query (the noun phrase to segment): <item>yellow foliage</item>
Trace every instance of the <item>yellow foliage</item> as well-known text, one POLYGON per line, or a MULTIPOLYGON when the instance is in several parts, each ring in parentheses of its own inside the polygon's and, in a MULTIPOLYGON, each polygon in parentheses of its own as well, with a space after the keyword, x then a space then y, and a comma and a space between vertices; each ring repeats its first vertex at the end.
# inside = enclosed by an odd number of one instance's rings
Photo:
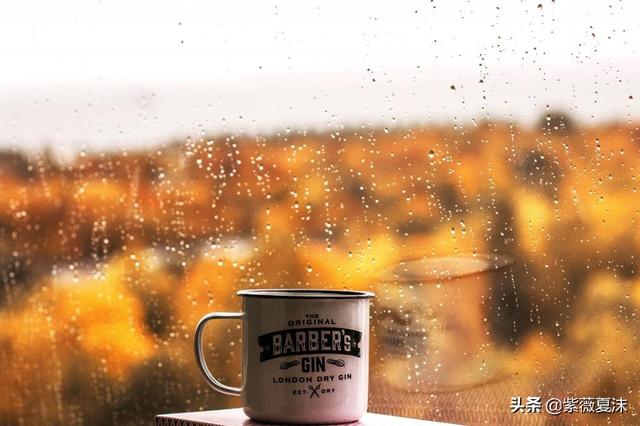
MULTIPOLYGON (((128 287, 119 260, 93 276, 88 272, 64 273, 46 281, 24 303, 17 305, 11 310, 0 313, 0 346, 4 348, 0 356, 0 360, 5 364, 10 359, 12 367, 3 372, 3 382, 12 388, 37 389, 40 383, 57 384, 81 361, 84 372, 91 371, 114 382, 125 382, 135 369, 155 354, 156 348, 144 325, 142 305, 128 287)), ((21 399, 18 394, 0 392, 0 411, 12 411, 31 401, 21 399)), ((50 392, 39 403, 52 409, 56 407, 55 395, 50 392)))
POLYGON ((454 219, 442 222, 430 233, 412 235, 404 239, 400 245, 401 258, 415 258, 429 256, 444 256, 460 254, 479 253, 485 252, 487 247, 487 234, 490 230, 483 221, 482 217, 477 215, 473 215, 459 219, 454 219))
POLYGON ((314 287, 323 288, 344 288, 362 290, 369 290, 380 269, 399 259, 399 253, 396 247, 397 242, 390 238, 378 237, 370 241, 363 241, 359 245, 348 247, 350 249, 333 247, 328 252, 326 244, 309 242, 301 247, 297 252, 299 256, 299 268, 304 268, 305 272, 304 277, 305 281, 314 287))
POLYGON ((516 226, 516 233, 518 242, 521 248, 531 254, 544 252, 547 247, 547 242, 549 238, 550 227, 554 218, 554 213, 552 205, 543 196, 533 192, 525 190, 519 190, 515 192, 514 201, 514 210, 516 226))
POLYGON ((608 246, 627 233, 632 222, 637 215, 640 205, 637 200, 620 191, 616 193, 609 193, 601 197, 597 196, 587 196, 582 199, 580 211, 582 217, 590 226, 593 231, 597 236, 598 242, 608 246))

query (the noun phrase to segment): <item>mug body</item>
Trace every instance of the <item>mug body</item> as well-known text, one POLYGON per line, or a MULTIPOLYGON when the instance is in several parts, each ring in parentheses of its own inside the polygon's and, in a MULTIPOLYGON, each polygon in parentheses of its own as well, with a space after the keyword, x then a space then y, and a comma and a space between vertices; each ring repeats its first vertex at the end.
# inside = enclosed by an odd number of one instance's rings
POLYGON ((343 423, 357 420, 366 412, 368 399, 369 307, 372 292, 317 290, 247 290, 237 293, 243 297, 243 370, 242 403, 245 413, 254 420, 277 423, 343 423))

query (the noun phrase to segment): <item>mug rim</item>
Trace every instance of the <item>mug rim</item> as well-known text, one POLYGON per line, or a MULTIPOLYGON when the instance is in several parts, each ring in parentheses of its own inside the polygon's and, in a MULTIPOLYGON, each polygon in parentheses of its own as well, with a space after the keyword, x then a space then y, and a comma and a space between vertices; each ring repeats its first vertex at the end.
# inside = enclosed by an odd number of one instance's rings
POLYGON ((236 293, 238 296, 247 297, 278 298, 311 299, 368 299, 376 296, 373 292, 355 290, 313 289, 290 289, 285 288, 281 289, 249 289, 241 290, 236 293))
POLYGON ((515 260, 512 256, 501 254, 493 254, 489 253, 481 254, 468 254, 463 253, 459 254, 434 256, 430 257, 412 257, 398 261, 380 270, 377 275, 378 282, 403 284, 408 283, 435 283, 445 281, 454 281, 466 277, 486 274, 498 271, 514 266, 515 260), (489 263, 486 268, 473 271, 441 276, 424 276, 411 274, 406 271, 399 273, 395 273, 394 268, 403 265, 407 265, 425 260, 442 259, 446 258, 455 259, 463 259, 468 258, 485 260, 489 263))

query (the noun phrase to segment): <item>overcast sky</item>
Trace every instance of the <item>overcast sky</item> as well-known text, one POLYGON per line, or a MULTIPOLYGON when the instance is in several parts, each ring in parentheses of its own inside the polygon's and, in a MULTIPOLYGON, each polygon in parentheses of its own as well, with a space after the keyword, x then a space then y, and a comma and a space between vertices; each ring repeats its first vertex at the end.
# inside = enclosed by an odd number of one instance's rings
POLYGON ((286 129, 331 129, 344 125, 406 125, 488 117, 529 122, 543 113, 546 105, 567 110, 585 122, 640 119, 640 2, 634 1, 419 1, 180 1, 67 1, 11 0, 0 3, 0 146, 40 147, 50 143, 62 150, 99 149, 126 146, 145 146, 179 137, 224 132, 263 133, 286 129))

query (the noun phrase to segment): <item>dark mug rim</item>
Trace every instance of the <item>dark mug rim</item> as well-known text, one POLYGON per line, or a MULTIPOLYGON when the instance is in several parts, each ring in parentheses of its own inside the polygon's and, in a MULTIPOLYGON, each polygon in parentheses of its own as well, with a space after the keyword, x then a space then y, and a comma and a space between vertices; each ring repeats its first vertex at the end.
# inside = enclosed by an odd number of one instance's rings
POLYGON ((463 254, 446 255, 429 257, 413 257, 402 260, 381 269, 377 275, 378 282, 403 284, 408 283, 435 283, 449 281, 455 281, 467 277, 487 274, 505 269, 514 266, 515 262, 514 258, 508 255, 486 253, 488 254, 463 254), (434 259, 470 259, 483 260, 487 262, 486 268, 480 269, 468 272, 445 274, 438 276, 425 276, 421 274, 412 273, 408 269, 402 270, 396 269, 400 266, 406 267, 412 264, 434 259))
POLYGON ((315 289, 246 289, 237 292, 237 296, 248 297, 278 298, 313 299, 367 299, 375 297, 374 293, 366 291, 352 290, 315 289))

